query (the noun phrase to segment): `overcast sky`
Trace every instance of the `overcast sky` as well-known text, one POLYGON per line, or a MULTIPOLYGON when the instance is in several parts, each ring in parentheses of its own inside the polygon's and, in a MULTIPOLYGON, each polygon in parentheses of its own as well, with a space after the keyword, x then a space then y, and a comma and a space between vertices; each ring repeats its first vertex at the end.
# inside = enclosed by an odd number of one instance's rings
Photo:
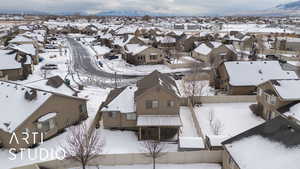
POLYGON ((10 10, 15 9, 20 10, 33 10, 47 12, 87 12, 90 14, 110 10, 122 10, 126 9, 135 10, 144 10, 152 12, 166 13, 171 14, 184 14, 188 15, 211 14, 224 14, 230 12, 236 12, 252 10, 257 10, 271 8, 279 4, 294 1, 292 0, 0 0, 1 5, 0 9, 5 9, 10 10))

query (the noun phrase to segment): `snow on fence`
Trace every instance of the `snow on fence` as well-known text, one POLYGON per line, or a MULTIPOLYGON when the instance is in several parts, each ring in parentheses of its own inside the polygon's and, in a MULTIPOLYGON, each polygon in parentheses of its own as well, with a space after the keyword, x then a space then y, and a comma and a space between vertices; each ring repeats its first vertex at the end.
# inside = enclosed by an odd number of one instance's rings
MULTIPOLYGON (((178 164, 201 163, 222 163, 222 151, 216 151, 202 150, 200 151, 178 152, 167 152, 161 157, 157 159, 157 163, 164 164, 178 164)), ((90 166, 105 165, 109 166, 120 165, 148 164, 151 164, 152 162, 151 158, 147 157, 142 153, 134 153, 132 154, 112 154, 101 156, 93 160, 90 164, 90 166)), ((57 160, 52 160, 54 161, 49 161, 21 167, 15 168, 13 169, 37 169, 41 168, 54 169, 62 169, 81 166, 79 163, 74 163, 74 161, 66 160, 61 161, 57 160)))
MULTIPOLYGON (((195 99, 196 103, 230 103, 234 103, 251 102, 256 102, 256 95, 239 95, 233 96, 233 95, 231 96, 195 96, 195 99)), ((184 106, 188 106, 189 103, 188 98, 184 97, 182 98, 181 99, 181 105, 184 106)))

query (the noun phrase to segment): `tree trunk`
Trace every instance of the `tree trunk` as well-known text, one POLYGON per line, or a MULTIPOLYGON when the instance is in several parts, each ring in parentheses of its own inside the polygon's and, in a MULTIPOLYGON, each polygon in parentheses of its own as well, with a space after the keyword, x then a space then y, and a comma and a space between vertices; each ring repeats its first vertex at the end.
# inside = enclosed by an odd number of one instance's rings
POLYGON ((82 162, 82 169, 86 169, 86 164, 83 164, 82 162))
POLYGON ((157 168, 156 167, 156 160, 154 156, 153 161, 153 169, 157 168))

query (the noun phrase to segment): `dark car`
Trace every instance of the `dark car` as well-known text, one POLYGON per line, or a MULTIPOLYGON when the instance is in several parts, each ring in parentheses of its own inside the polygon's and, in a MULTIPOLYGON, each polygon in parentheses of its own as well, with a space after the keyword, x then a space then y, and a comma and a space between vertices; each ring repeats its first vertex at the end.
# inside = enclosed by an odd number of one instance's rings
POLYGON ((118 59, 119 57, 115 55, 110 55, 112 56, 108 56, 107 59, 109 60, 118 59))
POLYGON ((54 70, 58 69, 57 65, 55 64, 45 64, 45 65, 41 67, 41 69, 46 70, 54 70))
POLYGON ((101 67, 103 67, 103 63, 100 61, 98 61, 98 65, 101 67))

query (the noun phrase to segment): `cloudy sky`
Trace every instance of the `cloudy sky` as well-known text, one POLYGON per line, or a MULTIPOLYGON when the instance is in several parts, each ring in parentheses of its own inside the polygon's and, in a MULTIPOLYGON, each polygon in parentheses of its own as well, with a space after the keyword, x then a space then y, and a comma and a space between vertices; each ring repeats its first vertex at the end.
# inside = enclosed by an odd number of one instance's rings
POLYGON ((251 10, 255 10, 266 9, 271 8, 279 4, 294 1, 292 0, 0 0, 1 5, 0 8, 2 10, 33 10, 47 12, 86 12, 90 14, 111 10, 144 10, 154 12, 173 14, 198 15, 205 14, 224 14, 230 12, 238 12, 251 10))

